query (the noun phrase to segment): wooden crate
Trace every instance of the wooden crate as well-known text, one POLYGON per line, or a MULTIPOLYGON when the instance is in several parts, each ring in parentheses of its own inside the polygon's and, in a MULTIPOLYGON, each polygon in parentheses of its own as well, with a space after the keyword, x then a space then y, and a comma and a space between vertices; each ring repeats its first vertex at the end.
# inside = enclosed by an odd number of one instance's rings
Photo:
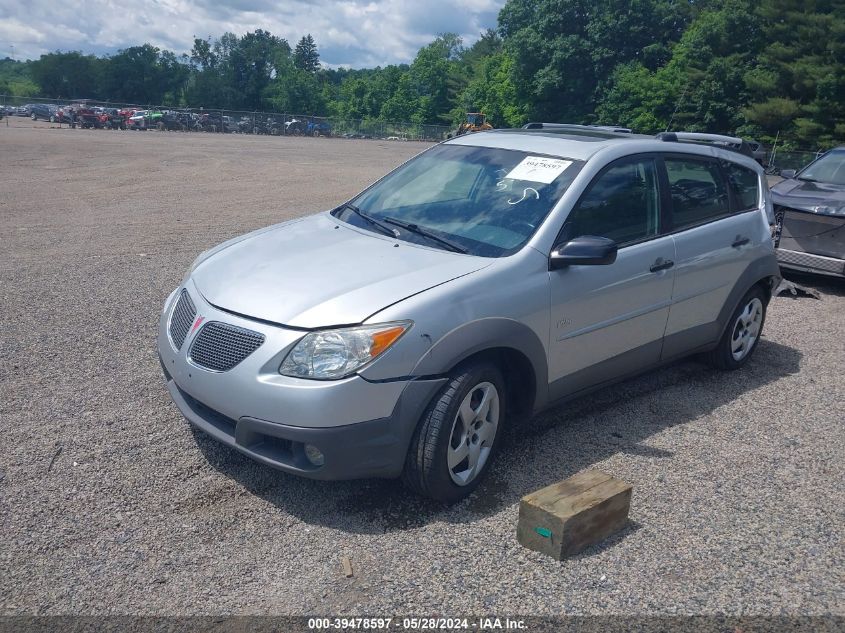
POLYGON ((588 470, 563 481, 551 485, 531 493, 522 498, 520 505, 517 538, 523 546, 561 560, 603 540, 624 526, 629 514, 632 486, 609 475, 596 470, 588 470))

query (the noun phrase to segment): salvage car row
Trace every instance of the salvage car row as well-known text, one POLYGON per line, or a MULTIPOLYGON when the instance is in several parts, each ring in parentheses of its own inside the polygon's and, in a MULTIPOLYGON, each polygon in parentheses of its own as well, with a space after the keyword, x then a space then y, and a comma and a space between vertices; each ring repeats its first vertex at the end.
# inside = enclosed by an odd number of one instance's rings
POLYGON ((40 120, 78 127, 99 129, 193 131, 282 135, 331 136, 332 126, 325 120, 290 117, 283 115, 254 114, 238 117, 226 115, 219 111, 191 111, 160 109, 140 109, 93 106, 83 103, 64 105, 38 103, 5 108, 5 114, 31 118, 34 122, 40 120))

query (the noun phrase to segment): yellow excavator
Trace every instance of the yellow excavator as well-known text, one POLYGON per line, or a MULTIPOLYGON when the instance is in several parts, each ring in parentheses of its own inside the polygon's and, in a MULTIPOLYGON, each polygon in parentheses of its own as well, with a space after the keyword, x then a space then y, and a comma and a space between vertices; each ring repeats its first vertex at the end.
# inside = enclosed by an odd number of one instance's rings
POLYGON ((461 122, 454 136, 459 136, 466 133, 471 133, 493 129, 493 127, 490 123, 486 121, 486 115, 477 111, 476 113, 467 113, 465 122, 461 122))

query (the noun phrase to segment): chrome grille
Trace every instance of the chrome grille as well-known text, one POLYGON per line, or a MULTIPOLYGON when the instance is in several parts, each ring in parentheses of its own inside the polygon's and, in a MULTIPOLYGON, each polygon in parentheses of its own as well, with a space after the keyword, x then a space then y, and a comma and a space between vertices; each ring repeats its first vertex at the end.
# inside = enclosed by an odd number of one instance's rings
POLYGON ((210 322, 203 326, 192 343, 189 354, 190 360, 195 364, 201 367, 220 372, 228 371, 237 365, 262 345, 265 338, 262 334, 242 328, 218 322, 210 322))
POLYGON ((171 315, 169 327, 169 332, 172 344, 178 351, 182 346, 196 315, 196 309, 187 291, 183 289, 171 315))

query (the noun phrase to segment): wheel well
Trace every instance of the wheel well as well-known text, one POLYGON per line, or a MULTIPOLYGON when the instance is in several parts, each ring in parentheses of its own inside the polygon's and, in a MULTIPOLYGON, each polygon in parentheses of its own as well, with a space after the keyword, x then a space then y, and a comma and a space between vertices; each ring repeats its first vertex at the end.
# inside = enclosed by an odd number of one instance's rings
POLYGON ((765 295, 766 300, 766 304, 768 304, 772 297, 775 287, 774 285, 777 279, 773 277, 767 277, 760 280, 754 285, 761 288, 765 295))
POLYGON ((478 362, 489 362, 495 365, 502 373, 505 383, 508 406, 508 412, 516 416, 529 415, 533 410, 536 391, 536 376, 532 364, 526 355, 516 349, 503 347, 489 349, 478 352, 460 362, 457 366, 478 362))

